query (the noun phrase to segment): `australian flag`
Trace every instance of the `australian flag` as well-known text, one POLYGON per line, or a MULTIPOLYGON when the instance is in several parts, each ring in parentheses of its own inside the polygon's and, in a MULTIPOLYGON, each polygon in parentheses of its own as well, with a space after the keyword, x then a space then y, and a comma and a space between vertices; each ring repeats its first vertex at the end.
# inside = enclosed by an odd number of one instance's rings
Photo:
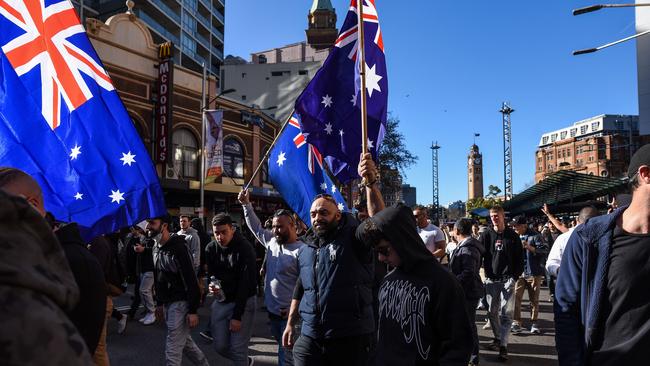
POLYGON ((92 46, 69 0, 4 0, 0 5, 0 165, 18 168, 33 176, 42 187, 45 206, 58 220, 77 222, 85 239, 130 225, 143 219, 165 214, 165 207, 160 184, 151 160, 107 73, 92 46))
MULTIPOLYGON (((324 64, 297 100, 295 108, 301 119, 302 130, 306 139, 326 156, 334 175, 343 183, 358 177, 357 169, 362 149, 360 80, 358 51, 359 43, 357 0, 352 0, 345 20, 337 40, 324 64)), ((366 85, 368 125, 368 146, 371 153, 376 160, 378 150, 384 135, 387 116, 388 90, 387 73, 382 35, 374 0, 360 0, 364 2, 363 12, 365 41, 366 85)))
POLYGON ((319 194, 331 194, 338 203, 338 208, 342 211, 346 210, 345 201, 335 185, 324 170, 322 156, 315 147, 307 143, 304 136, 301 132, 299 118, 294 114, 271 151, 268 162, 269 166, 269 175, 274 186, 281 194, 287 203, 300 217, 307 226, 311 227, 310 214, 310 207, 315 196, 319 194))

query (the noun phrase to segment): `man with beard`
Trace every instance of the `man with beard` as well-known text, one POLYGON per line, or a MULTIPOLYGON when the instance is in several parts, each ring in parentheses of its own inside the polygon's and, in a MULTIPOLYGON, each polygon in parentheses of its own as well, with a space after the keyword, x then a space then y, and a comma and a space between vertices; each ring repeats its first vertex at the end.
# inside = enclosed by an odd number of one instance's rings
MULTIPOLYGON (((369 245, 357 239, 355 233, 359 222, 350 214, 340 212, 334 198, 329 195, 318 195, 311 205, 310 212, 313 233, 298 253, 299 269, 299 279, 296 284, 286 329, 283 335, 283 346, 293 346, 294 363, 298 365, 366 365, 372 341, 374 322, 372 307, 373 253, 369 245), (301 336, 293 343, 293 330, 299 315, 302 319, 301 336)), ((364 154, 357 169, 365 181, 369 215, 371 216, 385 208, 378 186, 377 170, 370 154, 364 154)))
POLYGON ((197 230, 191 227, 190 221, 190 217, 187 215, 181 215, 179 221, 181 229, 176 234, 185 237, 188 248, 192 257, 194 267, 197 274, 198 274, 200 266, 200 238, 197 230))
POLYGON ((167 333, 165 353, 166 365, 181 365, 184 353, 194 364, 206 366, 208 362, 205 356, 195 343, 190 334, 190 328, 196 327, 200 321, 197 312, 200 299, 200 294, 192 260, 188 251, 184 237, 170 233, 169 228, 171 221, 168 215, 148 220, 147 228, 148 234, 154 241, 153 254, 156 296, 158 307, 156 311, 156 316, 160 321, 164 318, 167 328, 167 333))
POLYGON ((296 224, 290 211, 282 209, 276 211, 273 216, 271 230, 266 230, 256 215, 250 202, 250 194, 248 190, 242 190, 238 198, 243 207, 246 223, 259 242, 263 244, 266 249, 266 257, 265 290, 264 294, 266 306, 268 310, 271 329, 272 334, 279 344, 278 355, 278 366, 293 365, 293 357, 290 349, 282 348, 282 335, 286 326, 289 308, 298 275, 298 266, 297 255, 299 249, 304 243, 297 240, 296 224))
POLYGON ((219 282, 219 288, 215 287, 215 283, 211 283, 210 290, 216 298, 211 305, 211 333, 217 353, 230 360, 237 366, 245 366, 252 362, 252 358, 248 358, 248 345, 252 332, 256 306, 257 273, 253 245, 244 238, 242 234, 233 227, 231 217, 223 212, 213 217, 212 224, 215 240, 206 247, 206 261, 208 268, 208 276, 214 276, 219 282))
MULTIPOLYGON (((409 208, 400 204, 386 209, 365 221, 357 230, 358 239, 372 246, 377 253, 378 259, 394 268, 384 279, 379 291, 379 319, 377 335, 378 341, 374 365, 467 365, 472 351, 472 334, 463 290, 452 274, 439 264, 422 243, 418 235, 415 221, 409 208)), ((469 225, 465 234, 469 237, 469 225)), ((477 266, 472 270, 477 271, 477 266)))

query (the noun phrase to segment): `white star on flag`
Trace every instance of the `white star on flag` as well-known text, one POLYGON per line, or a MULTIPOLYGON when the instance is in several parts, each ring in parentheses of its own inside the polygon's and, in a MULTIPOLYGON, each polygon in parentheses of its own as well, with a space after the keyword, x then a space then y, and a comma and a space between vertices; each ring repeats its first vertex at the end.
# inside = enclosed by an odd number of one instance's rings
POLYGON ((337 189, 335 185, 333 185, 331 189, 331 192, 334 194, 335 193, 337 189))
POLYGON ((325 129, 324 129, 327 134, 330 135, 331 135, 332 132, 332 130, 333 132, 331 123, 327 123, 325 129))
POLYGON ((344 134, 344 133, 343 129, 342 129, 340 131, 339 129, 339 134, 342 138, 344 134))
POLYGON ((285 160, 287 160, 284 152, 281 152, 278 156, 278 158, 276 162, 279 165, 277 166, 282 166, 285 160))
POLYGON ((352 95, 352 99, 349 101, 354 105, 352 106, 356 106, 357 102, 357 94, 353 94, 355 95, 352 95))
POLYGON ((368 138, 367 140, 367 144, 369 149, 373 149, 374 147, 374 142, 368 138))
POLYGON ((71 149, 71 152, 69 156, 70 156, 72 160, 76 160, 79 154, 80 156, 81 152, 80 149, 82 148, 76 144, 75 143, 75 147, 71 149))
POLYGON ((323 98, 321 103, 324 104, 325 108, 329 107, 333 104, 332 99, 333 98, 328 95, 325 95, 323 98))
POLYGON ((74 197, 76 201, 77 200, 82 200, 83 198, 83 194, 79 192, 77 192, 74 197))
POLYGON ((375 70, 376 66, 375 64, 372 68, 369 68, 367 64, 366 66, 367 73, 366 78, 366 88, 368 91, 369 96, 372 97, 372 94, 374 90, 381 92, 381 91, 380 87, 378 83, 383 77, 379 75, 377 75, 375 70))
POLYGON ((111 202, 113 203, 114 202, 119 204, 121 200, 126 200, 123 198, 124 194, 125 193, 120 192, 119 189, 116 191, 111 190, 112 194, 108 196, 113 200, 111 202))
POLYGON ((320 187, 323 191, 327 191, 327 185, 324 181, 320 186, 320 187))
POLYGON ((132 155, 130 151, 127 153, 128 154, 122 153, 123 157, 119 159, 122 161, 123 161, 123 165, 127 165, 131 166, 131 164, 136 162, 134 158, 135 158, 135 155, 132 155))
POLYGON ((344 209, 344 205, 342 203, 338 203, 338 205, 337 206, 339 211, 343 211, 344 209))

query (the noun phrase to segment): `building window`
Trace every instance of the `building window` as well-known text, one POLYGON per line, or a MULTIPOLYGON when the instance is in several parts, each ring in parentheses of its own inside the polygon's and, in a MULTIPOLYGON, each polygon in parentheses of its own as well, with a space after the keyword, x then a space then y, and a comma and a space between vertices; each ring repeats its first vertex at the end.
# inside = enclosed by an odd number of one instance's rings
POLYGON ((241 73, 241 77, 244 78, 246 77, 247 73, 241 73))
POLYGON ((562 131, 560 135, 560 137, 561 139, 565 139, 567 135, 567 131, 562 131))
POLYGON ((185 30, 191 30, 190 34, 196 32, 196 19, 190 15, 187 11, 183 11, 182 14, 182 25, 185 30))
POLYGON ((588 125, 585 124, 580 127, 580 134, 583 135, 587 133, 588 129, 588 125))
POLYGON ((548 143, 548 138, 549 140, 548 136, 544 136, 542 139, 542 144, 544 145, 548 143))
POLYGON ((551 136, 551 142, 555 142, 557 139, 557 133, 553 134, 551 136))
POLYGON ((276 76, 274 77, 281 76, 286 76, 290 75, 291 72, 289 71, 272 71, 271 74, 271 76, 276 76))
POLYGON ((571 149, 569 149, 571 148, 567 149, 567 157, 571 157, 571 149))
POLYGON ((570 137, 575 137, 577 133, 577 128, 572 128, 570 131, 570 137))
POLYGON ((183 3, 184 5, 192 10, 196 11, 198 2, 197 0, 183 0, 183 3))
POLYGON ((186 129, 180 129, 173 132, 172 139, 173 151, 174 153, 173 158, 174 170, 180 174, 182 178, 198 178, 198 143, 193 133, 186 129))
MULTIPOLYGON (((269 159, 265 159, 261 169, 262 182, 264 183, 271 184, 269 173, 268 160, 269 159)), ((260 159, 263 159, 267 152, 269 147, 268 146, 263 149, 260 159)))
POLYGON ((592 122, 591 127, 592 132, 593 132, 597 131, 600 125, 600 122, 592 122))
POLYGON ((306 70, 299 70, 299 75, 308 75, 308 71, 306 70))
POLYGON ((242 101, 246 101, 247 97, 246 95, 242 95, 241 98, 242 101))
POLYGON ((224 159, 223 163, 225 176, 226 175, 232 178, 243 178, 244 170, 243 164, 244 160, 244 152, 242 144, 233 138, 229 138, 224 141, 223 150, 224 159))
POLYGON ((190 53, 193 55, 196 51, 196 42, 192 39, 184 32, 182 32, 181 37, 181 44, 183 52, 190 53))

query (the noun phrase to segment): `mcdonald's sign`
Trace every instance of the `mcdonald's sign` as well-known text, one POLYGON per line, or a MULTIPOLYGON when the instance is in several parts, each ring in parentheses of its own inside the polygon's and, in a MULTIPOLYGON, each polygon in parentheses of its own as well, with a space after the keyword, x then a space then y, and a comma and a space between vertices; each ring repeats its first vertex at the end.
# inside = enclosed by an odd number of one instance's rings
POLYGON ((163 43, 159 45, 159 58, 161 59, 165 59, 173 57, 173 43, 168 41, 163 43))

